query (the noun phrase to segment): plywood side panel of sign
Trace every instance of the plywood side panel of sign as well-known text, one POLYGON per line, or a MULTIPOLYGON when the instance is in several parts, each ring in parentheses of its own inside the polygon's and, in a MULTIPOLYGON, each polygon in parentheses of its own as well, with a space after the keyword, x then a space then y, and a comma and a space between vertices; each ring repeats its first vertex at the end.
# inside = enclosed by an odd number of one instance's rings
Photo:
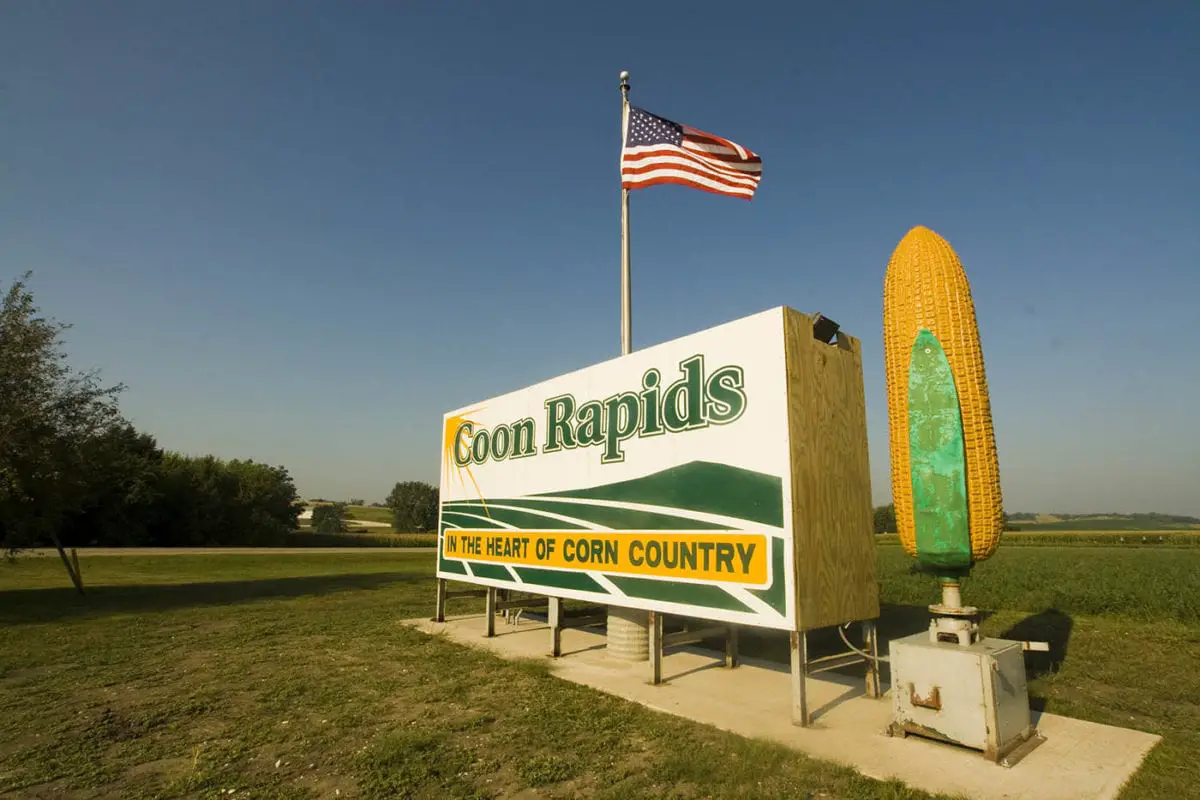
POLYGON ((799 629, 805 630, 879 617, 879 604, 873 529, 866 419, 860 342, 842 333, 834 345, 814 339, 811 317, 785 308, 784 327, 787 379, 792 525, 794 546, 797 620, 799 629))

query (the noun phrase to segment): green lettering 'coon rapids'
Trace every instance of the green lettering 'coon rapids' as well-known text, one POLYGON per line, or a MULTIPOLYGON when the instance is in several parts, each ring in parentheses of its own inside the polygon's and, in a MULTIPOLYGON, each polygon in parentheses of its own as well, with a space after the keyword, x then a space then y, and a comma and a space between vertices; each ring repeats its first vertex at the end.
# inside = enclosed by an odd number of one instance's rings
MULTIPOLYGON (((579 402, 570 394, 554 396, 545 400, 546 417, 541 453, 594 446, 602 448, 601 463, 618 463, 625 460, 622 442, 635 436, 646 437, 696 430, 731 423, 743 415, 747 402, 743 367, 727 365, 706 374, 703 355, 693 355, 678 364, 682 376, 663 389, 660 370, 652 368, 643 373, 639 390, 620 392, 602 400, 595 399, 579 402)), ((479 431, 473 422, 463 422, 454 434, 453 461, 460 467, 492 461, 501 461, 537 455, 535 422, 531 417, 479 431)))

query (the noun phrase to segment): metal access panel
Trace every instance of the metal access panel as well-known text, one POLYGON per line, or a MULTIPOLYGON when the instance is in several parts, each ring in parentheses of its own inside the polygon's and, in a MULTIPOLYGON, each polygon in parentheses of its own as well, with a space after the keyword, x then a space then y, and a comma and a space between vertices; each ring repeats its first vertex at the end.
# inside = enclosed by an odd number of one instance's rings
POLYGON ((991 760, 998 761, 1033 735, 1028 698, 1022 642, 988 638, 970 646, 932 641, 926 632, 889 642, 889 650, 892 678, 893 719, 892 732, 902 735, 914 734, 933 738, 980 750, 991 760))

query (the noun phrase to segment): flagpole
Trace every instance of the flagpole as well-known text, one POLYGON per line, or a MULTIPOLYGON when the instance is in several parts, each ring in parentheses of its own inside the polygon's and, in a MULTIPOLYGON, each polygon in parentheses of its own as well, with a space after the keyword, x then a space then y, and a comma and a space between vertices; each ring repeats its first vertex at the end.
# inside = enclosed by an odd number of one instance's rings
MULTIPOLYGON (((608 606, 606 616, 606 647, 610 655, 625 661, 645 661, 650 659, 650 640, 651 622, 649 613, 645 610, 608 606)), ((630 247, 629 190, 622 185, 621 232, 622 236, 621 267, 621 339, 622 355, 628 355, 632 350, 630 247)), ((627 133, 630 109, 629 100, 629 72, 623 71, 619 74, 622 99, 622 151, 627 133)))
MULTIPOLYGON (((622 316, 621 339, 622 355, 628 355, 632 350, 631 287, 630 252, 629 189, 622 187, 622 204, 621 227, 622 232, 621 293, 621 304, 622 316)), ((620 74, 620 89, 622 97, 622 148, 624 148, 629 116, 629 73, 623 70, 620 74)))

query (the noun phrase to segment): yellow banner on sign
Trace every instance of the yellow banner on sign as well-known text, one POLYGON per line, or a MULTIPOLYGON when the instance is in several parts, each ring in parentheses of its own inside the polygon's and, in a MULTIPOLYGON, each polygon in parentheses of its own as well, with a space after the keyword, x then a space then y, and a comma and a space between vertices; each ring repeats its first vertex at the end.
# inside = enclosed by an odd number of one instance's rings
POLYGON ((609 573, 765 586, 768 580, 768 536, 740 532, 686 531, 637 531, 599 532, 576 530, 506 530, 448 529, 442 537, 442 555, 448 558, 557 569, 602 571, 609 573))

